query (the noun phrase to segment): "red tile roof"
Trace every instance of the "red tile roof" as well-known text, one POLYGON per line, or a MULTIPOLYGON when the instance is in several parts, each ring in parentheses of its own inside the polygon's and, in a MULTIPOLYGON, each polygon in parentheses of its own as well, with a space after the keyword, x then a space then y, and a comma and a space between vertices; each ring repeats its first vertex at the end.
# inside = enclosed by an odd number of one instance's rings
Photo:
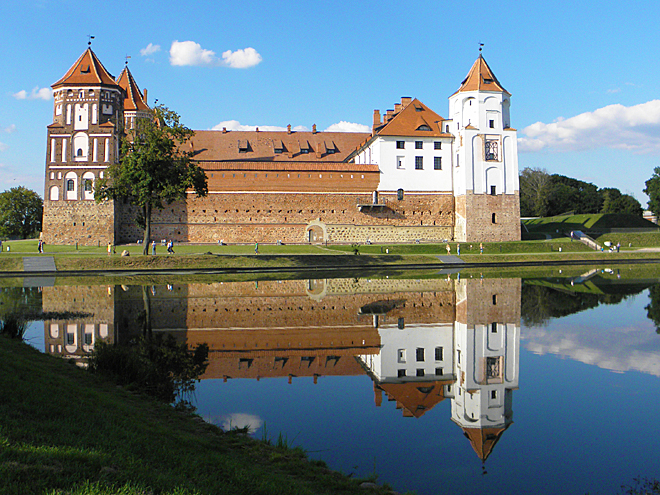
POLYGON ((150 109, 144 100, 139 88, 134 79, 127 65, 124 69, 117 80, 117 84, 126 91, 126 97, 124 101, 124 111, 149 111, 150 109))
POLYGON ((331 163, 342 162, 371 134, 363 133, 321 132, 253 131, 222 131, 207 130, 196 131, 192 139, 192 149, 195 154, 194 159, 200 162, 277 162, 311 162, 331 163))
POLYGON ((228 161, 224 162, 214 161, 203 161, 198 163, 204 170, 211 171, 223 171, 227 170, 236 171, 271 171, 275 172, 279 171, 294 172, 352 172, 356 173, 375 172, 379 172, 378 165, 372 164, 359 164, 344 162, 319 162, 315 161, 299 162, 294 161, 278 162, 254 161, 228 161))
POLYGON ((464 433, 470 442, 477 456, 484 462, 492 452, 496 444, 500 440, 502 433, 509 427, 507 426, 497 428, 463 428, 464 433))
POLYGON ((61 79, 60 79, 51 86, 54 90, 65 85, 76 85, 80 86, 93 85, 100 85, 116 87, 117 84, 112 76, 105 68, 90 48, 88 48, 71 67, 61 79))
POLYGON ((376 127, 375 131, 377 135, 386 136, 398 136, 441 137, 452 137, 452 135, 442 132, 442 126, 443 118, 416 98, 407 104, 405 99, 402 99, 402 104, 396 104, 398 112, 385 115, 385 121, 383 125, 376 127))
POLYGON ((511 94, 503 88, 490 68, 483 57, 480 54, 478 58, 474 63, 468 74, 461 84, 461 86, 454 94, 465 91, 488 91, 503 92, 509 95, 511 94))

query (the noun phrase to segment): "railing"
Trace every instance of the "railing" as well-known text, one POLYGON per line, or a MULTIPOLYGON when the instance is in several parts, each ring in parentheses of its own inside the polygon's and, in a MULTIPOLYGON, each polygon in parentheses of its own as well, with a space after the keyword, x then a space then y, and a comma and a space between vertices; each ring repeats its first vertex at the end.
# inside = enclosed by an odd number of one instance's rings
POLYGON ((598 244, 595 240, 587 235, 581 231, 572 231, 570 235, 575 239, 583 243, 589 247, 595 250, 601 250, 602 246, 598 244))

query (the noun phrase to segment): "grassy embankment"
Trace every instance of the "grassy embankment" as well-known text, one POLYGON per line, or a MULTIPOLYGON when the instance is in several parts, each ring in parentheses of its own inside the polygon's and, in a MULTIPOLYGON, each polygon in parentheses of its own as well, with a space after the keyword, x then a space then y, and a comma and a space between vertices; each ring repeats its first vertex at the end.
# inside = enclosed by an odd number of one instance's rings
POLYGON ((369 490, 360 487, 360 481, 328 470, 322 462, 308 460, 302 449, 289 447, 282 439, 273 446, 236 432, 227 433, 192 416, 149 398, 130 393, 61 359, 45 355, 18 341, 0 337, 0 450, 0 493, 21 495, 42 493, 53 494, 133 495, 160 494, 311 494, 388 493, 387 488, 379 487, 369 490))
MULTIPOLYGON (((131 257, 108 256, 106 246, 46 246, 46 255, 54 255, 57 271, 102 270, 184 269, 277 268, 361 267, 365 266, 390 267, 406 264, 439 264, 438 256, 447 255, 446 243, 422 244, 357 245, 360 256, 355 256, 353 245, 259 245, 259 256, 254 254, 254 245, 199 245, 179 244, 175 246, 176 254, 167 256, 164 246, 157 246, 157 256, 143 256, 141 245, 117 246, 117 253, 127 249, 131 257)), ((612 255, 622 259, 660 258, 660 253, 648 252, 648 248, 660 248, 660 231, 639 232, 634 230, 599 234, 598 229, 609 231, 622 228, 637 229, 655 225, 633 215, 574 215, 568 216, 526 220, 525 225, 529 232, 524 237, 536 237, 540 239, 515 242, 483 243, 483 255, 480 251, 479 242, 461 243, 460 259, 470 263, 500 263, 551 260, 591 260, 595 262, 608 261, 612 255), (606 241, 621 244, 621 253, 597 252, 576 241, 571 241, 567 234, 572 230, 590 231, 600 244, 606 241)), ((0 271, 23 271, 22 258, 26 256, 38 256, 36 240, 6 242, 12 251, 0 253, 0 271)), ((451 255, 456 255, 459 242, 450 242, 451 255)))

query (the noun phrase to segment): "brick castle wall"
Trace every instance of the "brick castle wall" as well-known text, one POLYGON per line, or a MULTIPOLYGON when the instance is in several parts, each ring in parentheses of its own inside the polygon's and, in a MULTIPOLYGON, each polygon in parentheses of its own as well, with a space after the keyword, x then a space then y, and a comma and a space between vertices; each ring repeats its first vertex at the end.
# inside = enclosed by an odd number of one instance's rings
POLYGON ((457 241, 468 242, 493 242, 516 241, 521 240, 520 210, 519 194, 477 195, 468 190, 467 195, 456 197, 456 207, 457 219, 460 215, 461 220, 457 222, 455 237, 457 241))
POLYGON ((115 205, 112 201, 99 204, 92 200, 82 200, 68 201, 64 200, 54 201, 46 199, 44 203, 42 238, 47 244, 74 244, 94 246, 115 242, 115 205))
MULTIPOLYGON (((415 240, 437 240, 452 239, 454 215, 454 200, 452 195, 424 195, 406 194, 402 201, 396 200, 396 195, 381 195, 379 200, 385 207, 370 207, 372 196, 366 193, 230 193, 212 194, 200 199, 191 194, 187 203, 176 202, 152 213, 152 239, 172 239, 178 242, 216 243, 221 240, 228 243, 255 242, 274 243, 280 240, 285 243, 302 243, 310 241, 307 228, 311 222, 319 222, 330 227, 327 232, 329 242, 363 242, 368 238, 375 242, 411 242, 415 240), (361 212, 357 205, 364 205, 361 212)), ((119 242, 135 242, 143 236, 134 219, 139 210, 129 205, 122 205, 119 217, 119 242)), ((320 243, 326 239, 315 239, 320 243)))

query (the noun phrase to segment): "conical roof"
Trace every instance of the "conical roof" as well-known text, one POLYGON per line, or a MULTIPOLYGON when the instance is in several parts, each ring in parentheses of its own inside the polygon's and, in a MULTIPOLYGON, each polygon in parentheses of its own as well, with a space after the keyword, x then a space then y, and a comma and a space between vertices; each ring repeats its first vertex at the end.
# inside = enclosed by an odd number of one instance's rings
POLYGON ((479 458, 485 462, 493 450, 498 441, 501 437, 503 432, 509 427, 507 426, 503 427, 495 428, 470 428, 464 427, 463 430, 464 434, 470 442, 472 447, 479 458))
POLYGON ((143 96, 127 65, 124 69, 117 80, 117 84, 126 91, 126 97, 124 101, 124 111, 146 111, 150 110, 149 106, 145 103, 143 96))
POLYGON ((116 87, 117 84, 112 76, 105 68, 92 50, 89 47, 78 59, 65 74, 65 75, 51 86, 54 89, 67 85, 85 86, 90 85, 103 85, 116 87))
POLYGON ((463 80, 459 89, 453 94, 466 91, 484 91, 503 92, 511 95, 508 91, 503 88, 481 54, 480 55, 473 65, 465 79, 463 80))

